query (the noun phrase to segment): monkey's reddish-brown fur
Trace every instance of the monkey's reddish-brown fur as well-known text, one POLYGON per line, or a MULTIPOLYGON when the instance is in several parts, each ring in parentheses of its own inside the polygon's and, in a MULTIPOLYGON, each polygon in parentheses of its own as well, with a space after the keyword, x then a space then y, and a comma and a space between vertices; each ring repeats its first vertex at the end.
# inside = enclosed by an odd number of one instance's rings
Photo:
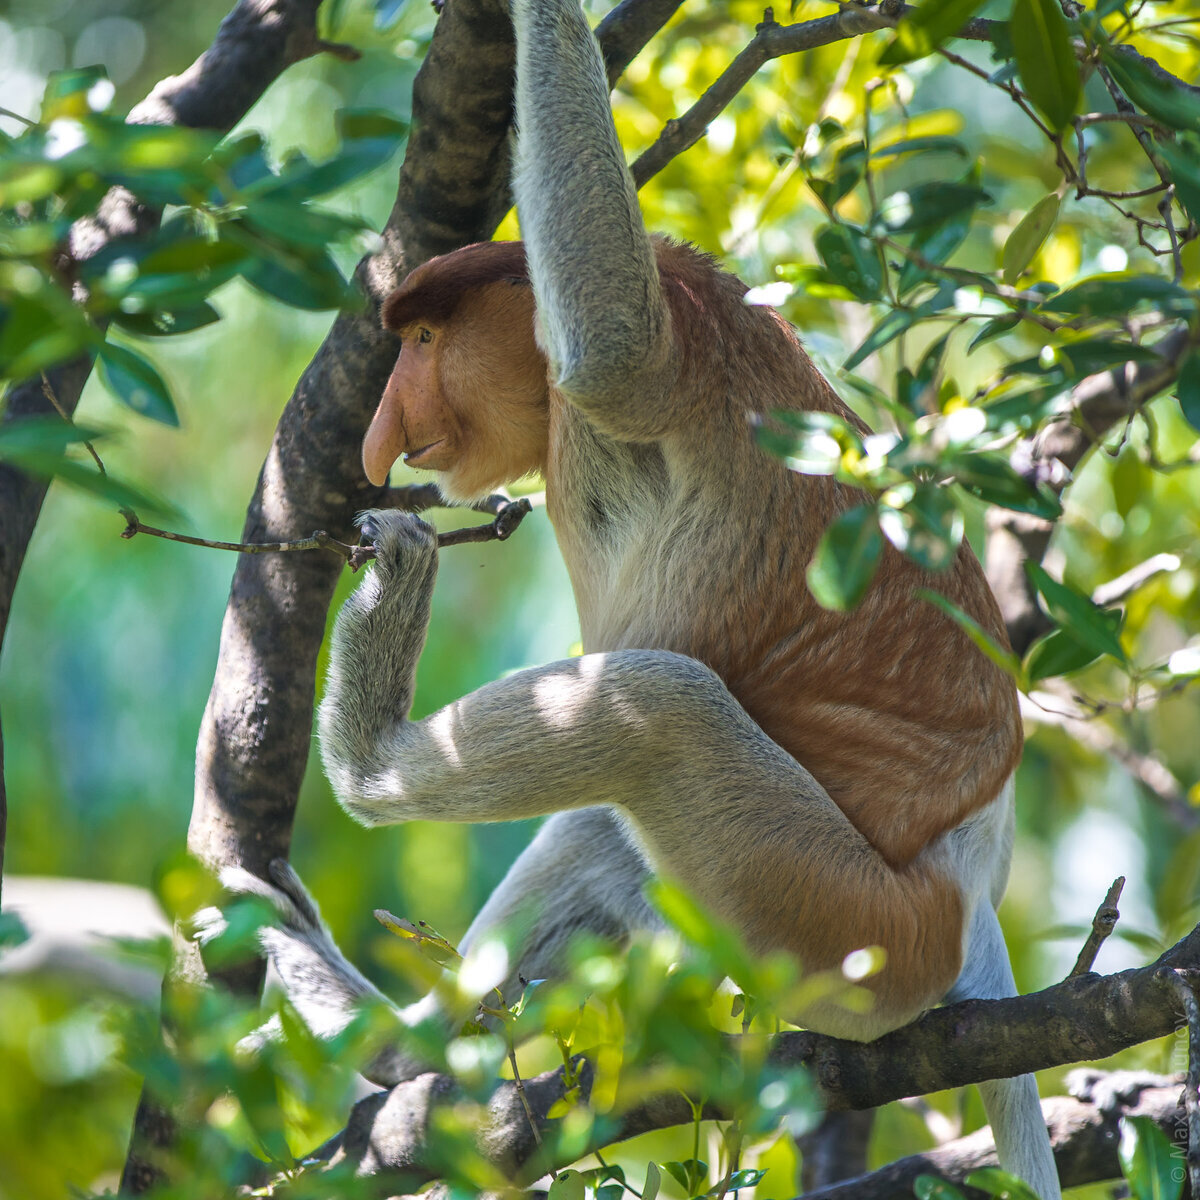
MULTIPOLYGON (((803 837, 767 822, 744 893, 753 898, 737 916, 752 945, 793 949, 810 968, 831 967, 852 948, 878 943, 888 952, 887 969, 872 985, 882 1012, 910 1013, 943 995, 960 968, 963 912, 958 886, 918 856, 930 844, 997 797, 1020 757, 1021 733, 1014 685, 949 619, 914 595, 919 587, 940 591, 1004 644, 1005 628, 980 566, 965 543, 947 572, 928 574, 889 546, 864 601, 852 613, 828 613, 809 594, 804 574, 825 526, 862 497, 829 478, 794 474, 755 445, 747 417, 784 409, 828 410, 862 426, 812 365, 787 324, 771 310, 744 304, 745 285, 690 247, 659 241, 655 246, 679 366, 668 406, 656 406, 654 427, 624 429, 628 440, 670 442, 672 458, 734 503, 762 514, 757 524, 740 512, 736 524, 755 533, 694 545, 686 556, 663 554, 656 602, 616 626, 587 594, 588 565, 567 514, 575 480, 562 470, 565 399, 546 383, 546 363, 535 344, 533 303, 520 243, 488 243, 436 259, 414 272, 384 306, 385 323, 399 333, 430 324, 443 345, 419 391, 440 401, 461 433, 454 459, 435 462, 456 494, 473 494, 534 468, 544 471, 556 528, 576 584, 586 649, 658 648, 690 655, 713 668, 761 728, 813 774, 851 823, 803 837), (763 906, 764 873, 779 899, 763 906), (712 550, 712 570, 694 569, 712 550)), ((377 421, 405 402, 404 388, 388 386, 377 421)), ((738 863, 713 867, 737 873, 738 863)))

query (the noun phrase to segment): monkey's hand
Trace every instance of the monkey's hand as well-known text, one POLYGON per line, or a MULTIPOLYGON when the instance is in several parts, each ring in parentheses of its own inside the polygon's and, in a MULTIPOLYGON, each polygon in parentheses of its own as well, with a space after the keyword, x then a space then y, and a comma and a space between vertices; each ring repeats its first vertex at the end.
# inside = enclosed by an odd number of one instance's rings
POLYGON ((401 581, 411 577, 422 578, 436 563, 437 537, 432 527, 413 513, 393 509, 365 510, 356 518, 360 529, 360 543, 371 543, 375 552, 376 571, 385 577, 385 582, 401 581))

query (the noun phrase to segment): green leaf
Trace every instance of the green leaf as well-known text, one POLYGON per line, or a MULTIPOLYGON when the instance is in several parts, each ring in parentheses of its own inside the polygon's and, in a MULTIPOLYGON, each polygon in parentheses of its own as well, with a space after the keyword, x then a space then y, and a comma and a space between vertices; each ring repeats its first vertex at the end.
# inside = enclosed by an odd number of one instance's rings
POLYGON ((928 55, 954 34, 983 6, 984 0, 926 0, 913 12, 904 18, 897 27, 895 36, 878 57, 879 65, 900 65, 928 55))
POLYGON ((1122 1118, 1119 1154, 1122 1169, 1134 1200, 1180 1200, 1185 1173, 1179 1153, 1151 1118, 1142 1116, 1122 1118))
POLYGON ((864 176, 866 163, 865 146, 861 141, 856 141, 838 151, 834 161, 832 175, 828 178, 812 175, 808 177, 809 185, 826 210, 832 213, 835 206, 864 176))
POLYGON ((656 1200, 661 1184, 661 1173, 657 1164, 652 1160, 647 1162, 645 1181, 642 1190, 642 1200, 656 1200))
POLYGON ((73 487, 120 510, 132 509, 141 514, 151 513, 177 519, 181 516, 176 508, 162 499, 106 474, 102 474, 91 464, 84 464, 57 454, 38 451, 20 452, 7 451, 0 457, 31 474, 47 478, 59 479, 73 487))
POLYGON ((855 607, 864 595, 871 582, 883 550, 883 542, 878 515, 874 506, 860 505, 841 514, 825 530, 806 572, 808 588, 821 607, 835 611, 846 611, 855 607))
POLYGON ((694 1159, 679 1161, 671 1161, 662 1163, 662 1168, 668 1172, 685 1190, 689 1196, 695 1196, 702 1190, 702 1186, 707 1179, 708 1171, 708 1164, 702 1160, 694 1159))
POLYGON ((935 571, 946 569, 953 560, 963 537, 964 521, 949 489, 925 482, 916 484, 906 483, 891 489, 882 497, 878 512, 879 526, 890 542, 899 550, 926 570, 935 571))
POLYGON ((918 1200, 965 1200, 962 1191, 947 1181, 938 1177, 926 1174, 916 1176, 913 1185, 913 1191, 918 1200))
POLYGON ((1052 579, 1041 565, 1031 560, 1026 563, 1027 574, 1045 602, 1050 615, 1078 641, 1101 654, 1109 654, 1124 664, 1127 660, 1119 639, 1120 612, 1102 609, 1087 596, 1070 586, 1052 579))
POLYGON ((116 398, 138 413, 167 425, 178 426, 179 422, 167 385, 152 364, 126 347, 106 341, 99 349, 101 379, 116 398))
POLYGON ((991 202, 990 194, 973 183, 965 182, 930 181, 889 194, 880 204, 880 220, 890 233, 913 232, 945 221, 961 213, 969 212, 979 205, 991 202))
POLYGON ((1195 139, 1180 137, 1175 143, 1164 139, 1156 139, 1156 150, 1169 168, 1177 197, 1187 214, 1195 221, 1200 221, 1200 151, 1195 144, 1195 139))
POLYGON ((1062 512, 1061 503, 1052 492, 1035 486, 1014 469, 1009 461, 995 453, 975 452, 956 457, 950 465, 959 484, 986 502, 1015 511, 1030 513, 1048 520, 1058 519, 1062 512))
POLYGON ((368 224, 359 218, 325 211, 307 204, 297 203, 285 198, 266 196, 251 201, 246 210, 244 218, 247 225, 290 242, 323 247, 366 229, 368 224))
POLYGON ((745 1168, 732 1173, 728 1183, 728 1190, 732 1191, 755 1186, 767 1175, 767 1169, 753 1169, 745 1168))
POLYGON ((568 1169, 559 1172, 556 1178, 552 1181, 547 1194, 547 1200, 584 1200, 585 1190, 584 1180, 578 1170, 568 1169))
POLYGON ((1024 670, 1031 685, 1044 679, 1066 675, 1089 665, 1101 656, 1096 650, 1078 641, 1065 629, 1059 628, 1038 639, 1031 645, 1023 661, 1024 670))
POLYGON ((16 461, 23 455, 60 455, 71 445, 94 440, 104 435, 100 430, 71 423, 58 416, 23 416, 12 418, 0 427, 0 459, 16 461))
POLYGON ((220 320, 220 314, 205 300, 186 308, 140 313, 117 312, 112 319, 116 325, 138 335, 151 337, 168 336, 190 332, 207 326, 220 320))
POLYGON ((1024 1181, 998 1168, 992 1167, 985 1167, 975 1170, 966 1176, 964 1183, 1000 1200, 1039 1200, 1037 1193, 1024 1181))
POLYGON ((386 113, 374 110, 344 109, 337 114, 336 123, 343 142, 342 148, 334 158, 322 164, 312 164, 298 157, 285 165, 274 188, 298 198, 310 198, 331 192, 383 165, 402 148, 408 133, 408 124, 386 113))
POLYGON ((312 311, 318 311, 346 306, 353 302, 356 292, 341 274, 333 260, 325 250, 313 247, 303 248, 282 246, 277 243, 257 240, 258 252, 242 265, 241 273, 255 288, 291 306, 312 311))
POLYGON ((1093 275, 1058 292, 1038 306, 1043 312, 1070 313, 1093 317, 1126 316, 1138 303, 1150 303, 1169 316, 1189 316, 1195 311, 1196 301, 1190 293, 1168 278, 1125 272, 1093 275))
POLYGON ((48 76, 41 103, 40 122, 45 126, 55 120, 65 118, 78 119, 89 115, 93 109, 88 96, 94 86, 108 78, 105 68, 100 65, 81 68, 54 71, 48 76))
POLYGON ((941 594, 928 589, 919 589, 915 594, 935 606, 962 628, 967 636, 984 655, 1015 679, 1020 687, 1025 688, 1026 683, 1020 662, 1011 651, 999 643, 968 614, 941 594))
POLYGON ((1016 281, 1036 255, 1055 224, 1059 215, 1060 199, 1057 193, 1051 192, 1038 201, 1021 220, 1007 239, 1002 254, 1002 278, 1004 283, 1012 285, 1016 281))
POLYGON ((1193 348, 1188 354, 1181 367, 1179 376, 1176 382, 1175 391, 1184 416, 1193 428, 1200 431, 1200 349, 1193 348))
POLYGON ((964 158, 969 157, 970 153, 966 146, 956 138, 946 135, 933 135, 898 139, 891 142, 877 142, 869 157, 877 165, 887 165, 882 160, 897 158, 910 154, 920 154, 951 153, 964 158))
POLYGON ((856 227, 842 224, 824 226, 815 237, 816 249, 830 276, 860 300, 869 301, 878 299, 882 293, 883 269, 878 246, 856 227))
POLYGON ((30 934, 19 914, 11 910, 0 911, 0 950, 14 948, 26 942, 29 938, 30 934))
MULTIPOLYGON (((927 262, 940 265, 946 262, 967 237, 974 213, 973 205, 940 222, 918 231, 910 245, 912 252, 927 262)), ((898 283, 900 294, 905 295, 918 284, 931 278, 931 273, 912 259, 906 259, 898 283)))
POLYGON ((872 354, 905 332, 915 324, 919 316, 913 309, 897 308, 886 314, 874 328, 865 340, 843 363, 843 369, 851 371, 872 354))
POLYGON ((1019 324, 1021 317, 1016 314, 1005 314, 991 319, 983 324, 967 346, 968 355, 982 345, 1003 336, 1014 329, 1019 324))
POLYGON ((1126 95, 1147 114, 1173 129, 1200 133, 1200 96, 1193 91, 1182 88, 1174 81, 1159 74, 1149 62, 1130 50, 1104 44, 1101 48, 1102 60, 1126 95))
POLYGON ((1023 88, 1055 129, 1062 129, 1075 113, 1081 90, 1080 74, 1071 43, 1069 29, 1056 0, 1014 0, 1009 27, 1018 73, 1023 88))

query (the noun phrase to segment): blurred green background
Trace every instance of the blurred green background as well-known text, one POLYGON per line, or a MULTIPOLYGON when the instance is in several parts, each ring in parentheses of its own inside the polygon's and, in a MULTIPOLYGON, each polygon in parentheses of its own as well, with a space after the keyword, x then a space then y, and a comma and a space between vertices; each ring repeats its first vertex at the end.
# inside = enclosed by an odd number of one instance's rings
MULTIPOLYGON (((190 811, 195 738, 212 677, 233 556, 144 538, 121 541, 122 517, 59 484, 53 485, 24 567, 0 667, 9 821, 6 872, 154 885, 158 868, 182 847, 190 811)), ((1002 913, 1021 989, 1043 987, 1070 968, 1091 915, 1114 875, 1128 875, 1120 933, 1101 952, 1104 971, 1146 961, 1156 942, 1179 936, 1194 917, 1200 836, 1169 818, 1118 767, 1057 731, 1033 726, 1018 784, 1020 831, 1011 886, 1002 913)), ((222 322, 181 337, 138 343, 169 380, 183 419, 179 431, 138 420, 90 381, 78 417, 115 432, 102 447, 110 470, 167 498, 187 515, 186 532, 235 540, 278 414, 332 318, 285 308, 236 281, 215 295, 222 322)), ((799 174, 777 162, 819 115, 859 121, 876 45, 865 38, 769 64, 692 149, 643 190, 648 223, 719 254, 752 285, 772 280, 775 263, 813 260, 811 234, 820 218, 799 174)), ((78 991, 16 980, 0 982, 0 1196, 60 1195, 64 1179, 82 1188, 115 1184, 138 1082, 106 1058, 102 998, 81 1011, 78 991)), ((428 921, 453 940, 530 836, 530 825, 466 827, 420 823, 366 833, 339 811, 314 759, 304 785, 292 856, 349 956, 388 989, 390 941, 368 916, 376 906, 428 921)), ((1111 454, 1095 453, 1074 486, 1052 555, 1087 590, 1161 550, 1181 555, 1183 567, 1138 592, 1128 609, 1126 644, 1139 662, 1160 661, 1200 629, 1195 549, 1200 488, 1194 469, 1156 475, 1144 462, 1145 431, 1139 426, 1111 454)), ((443 555, 429 640, 419 671, 418 716, 507 671, 568 654, 578 635, 571 594, 544 512, 536 512, 509 543, 456 548, 443 555)), ((114 111, 127 111, 161 76, 182 70, 210 41, 227 5, 206 0, 12 0, 0 8, 0 106, 32 116, 48 71, 103 62, 118 88, 114 111)), ((357 64, 320 56, 289 69, 243 123, 264 133, 276 157, 297 146, 318 160, 335 149, 334 112, 349 104, 407 114, 411 81, 433 24, 429 6, 412 2, 383 30, 363 0, 349 0, 324 14, 327 34, 365 51, 357 64)), ((1049 152, 978 80, 927 59, 875 102, 877 129, 898 125, 904 110, 934 131, 956 131, 982 158, 994 204, 961 255, 966 264, 992 271, 1008 230, 1056 178, 1049 152)), ((618 121, 631 156, 692 103, 752 34, 760 6, 688 4, 670 32, 632 66, 616 98, 618 121)), ((1039 259, 1039 271, 1060 282, 1117 256, 1157 270, 1099 202, 1071 203, 1039 259)), ((1187 789, 1200 773, 1196 696, 1186 691, 1113 726, 1139 750, 1156 752, 1187 789)), ((863 307, 797 295, 786 311, 828 374, 870 327, 863 307)), ((396 161, 334 200, 380 226, 393 201, 396 161)), ((874 1152, 881 1161, 930 1141, 919 1113, 898 1107, 879 1125, 874 1152)), ((1137 162, 1116 133, 1091 160, 1109 187, 1137 186, 1137 162)), ((1180 457, 1195 438, 1169 396, 1153 405, 1163 458, 1180 457)), ((1165 39, 1152 52, 1185 79, 1194 77, 1194 48, 1165 39)), ((1126 1057, 1161 1069, 1180 1059, 1166 1043, 1126 1057)), ((964 380, 983 379, 995 362, 984 351, 957 365, 964 380)), ((1121 697, 1120 683, 1097 668, 1084 678, 1091 693, 1121 697)), ((890 348, 862 370, 884 380, 904 350, 890 348)), ((779 1173, 758 1194, 791 1195, 782 1148, 779 1173)), ((795 17, 826 15, 829 5, 799 4, 795 17)), ((1200 268, 1193 244, 1185 257, 1191 287, 1200 268)), ((945 1096, 932 1102, 954 1115, 961 1101, 945 1096)), ((973 1094, 965 1118, 980 1120, 973 1094)), ((460 518, 435 513, 443 528, 460 518)))

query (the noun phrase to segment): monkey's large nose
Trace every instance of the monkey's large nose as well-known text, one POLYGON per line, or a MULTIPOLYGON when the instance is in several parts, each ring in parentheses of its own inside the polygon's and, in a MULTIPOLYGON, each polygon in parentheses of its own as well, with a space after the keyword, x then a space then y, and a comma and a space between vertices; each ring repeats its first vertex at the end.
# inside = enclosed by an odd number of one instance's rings
POLYGON ((391 466, 407 448, 399 407, 386 393, 365 435, 362 450, 362 458, 365 474, 372 484, 379 486, 386 484, 391 466))

